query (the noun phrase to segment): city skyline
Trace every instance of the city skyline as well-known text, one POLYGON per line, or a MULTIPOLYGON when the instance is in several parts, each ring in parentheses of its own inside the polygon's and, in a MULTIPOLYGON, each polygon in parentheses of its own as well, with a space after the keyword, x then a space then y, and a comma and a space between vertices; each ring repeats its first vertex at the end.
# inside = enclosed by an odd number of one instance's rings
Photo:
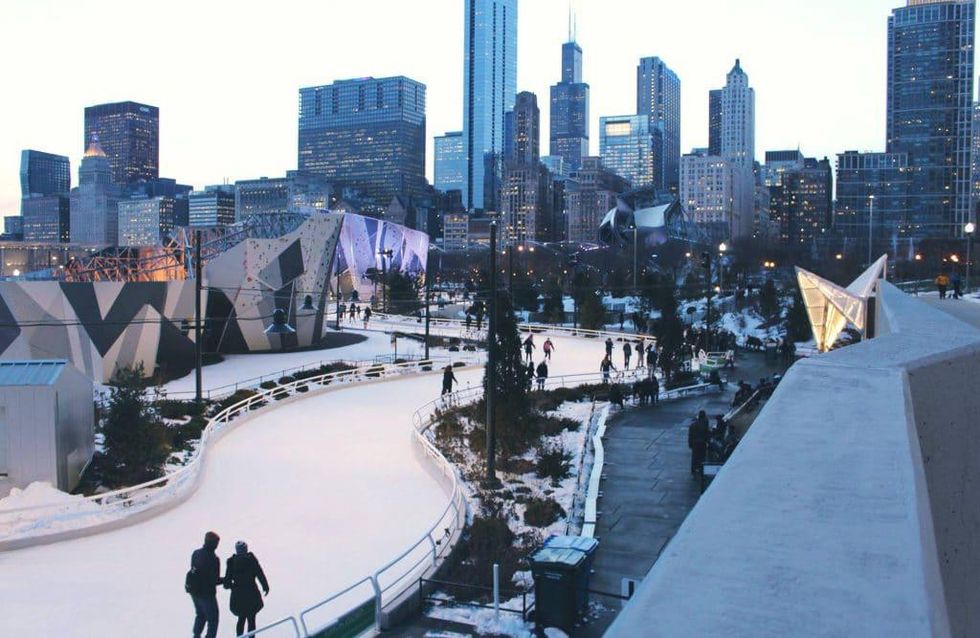
MULTIPOLYGON (((96 15, 70 2, 52 1, 7 3, 0 12, 0 53, 11 59, 35 38, 55 39, 54 52, 75 51, 113 63, 89 65, 65 72, 63 56, 41 57, 22 67, 7 65, 8 82, 30 88, 21 99, 0 105, 0 213, 15 214, 20 206, 18 167, 21 150, 28 148, 68 155, 77 176, 84 106, 129 99, 161 108, 160 172, 200 188, 208 184, 279 175, 296 168, 297 89, 362 76, 408 75, 426 84, 428 94, 426 175, 432 181, 432 137, 462 128, 463 56, 463 0, 429 0, 426 22, 418 22, 416 8, 372 0, 352 6, 301 5, 271 15, 225 3, 194 6, 195 21, 182 21, 189 3, 175 2, 160 10, 158 29, 184 29, 186 42, 206 34, 217 54, 159 49, 137 59, 107 57, 141 37, 122 2, 102 2, 115 27, 112 38, 93 39, 96 15), (294 37, 271 41, 275 48, 255 47, 248 36, 288 30, 289 25, 315 23, 317 17, 359 27, 330 31, 330 39, 294 37), (425 46, 398 46, 403 24, 418 25, 425 46), (209 17, 235 26, 240 39, 212 34, 209 17), (363 47, 365 32, 384 45, 363 47), (60 78, 38 87, 37 77, 60 78), (357 45, 357 56, 341 53, 357 45)), ((778 14, 763 0, 742 2, 736 8, 719 1, 706 7, 646 6, 636 9, 623 0, 601 4, 576 3, 577 40, 584 50, 583 80, 592 86, 590 117, 593 130, 602 116, 631 112, 635 106, 635 70, 640 57, 660 56, 682 80, 682 152, 708 144, 708 90, 720 86, 736 58, 740 58, 758 93, 757 160, 767 149, 801 147, 807 156, 832 157, 846 150, 885 150, 886 18, 902 0, 873 0, 856 7, 842 0, 831 0, 816 7, 802 2, 780 5, 778 14), (658 29, 654 39, 645 25, 679 23, 677 29, 658 29), (614 28, 616 45, 607 37, 614 28)), ((518 89, 535 92, 541 104, 541 131, 550 130, 549 88, 554 82, 567 32, 567 2, 519 2, 518 89)), ((590 154, 598 154, 598 135, 591 136, 590 154)))

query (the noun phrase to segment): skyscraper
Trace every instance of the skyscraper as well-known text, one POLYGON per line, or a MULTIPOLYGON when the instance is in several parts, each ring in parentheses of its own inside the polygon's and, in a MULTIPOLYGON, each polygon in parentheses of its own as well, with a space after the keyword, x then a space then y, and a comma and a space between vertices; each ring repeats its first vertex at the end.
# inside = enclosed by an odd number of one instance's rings
MULTIPOLYGON (((735 65, 727 75, 725 88, 709 93, 709 137, 718 147, 719 155, 713 155, 710 147, 704 155, 696 154, 701 157, 724 159, 731 173, 731 207, 729 220, 730 238, 744 237, 752 233, 754 222, 755 180, 754 168, 755 160, 755 91, 750 87, 748 76, 741 67, 740 60, 736 60, 735 65), (717 130, 712 129, 717 124, 717 130)), ((691 157, 692 166, 704 164, 718 166, 716 160, 696 161, 691 157)))
POLYGON ((871 230, 877 243, 889 245, 902 235, 900 231, 908 217, 909 191, 912 171, 907 153, 868 153, 848 151, 837 155, 836 205, 834 227, 843 236, 865 240, 868 236, 870 218, 874 214, 874 222, 871 230), (875 197, 873 209, 870 204, 871 195, 875 197))
POLYGON ((635 115, 600 117, 600 154, 604 167, 630 182, 633 188, 653 186, 662 191, 663 185, 659 180, 663 175, 663 133, 659 126, 653 123, 647 114, 635 115))
POLYGON ((959 236, 969 216, 975 28, 975 0, 908 0, 907 6, 894 9, 888 21, 887 153, 893 154, 907 153, 910 170, 908 217, 901 225, 900 233, 912 237, 944 237, 959 236))
POLYGON ((581 243, 597 241, 600 222, 610 209, 617 205, 617 196, 630 186, 627 181, 604 167, 600 157, 584 157, 580 168, 570 172, 568 179, 565 183, 566 195, 566 203, 565 218, 567 225, 565 236, 568 241, 581 243))
POLYGON ((159 177, 159 111, 157 107, 129 101, 85 107, 84 141, 86 145, 96 136, 108 159, 111 169, 112 181, 117 184, 126 185, 141 179, 154 179, 159 177))
POLYGON ((721 137, 722 89, 709 90, 709 141, 708 154, 714 156, 721 156, 721 137))
POLYGON ((772 222, 776 224, 779 230, 779 239, 788 245, 795 246, 805 245, 820 236, 832 226, 833 174, 829 159, 804 158, 799 164, 785 168, 780 175, 779 183, 770 187, 769 215, 772 222))
POLYGON ((71 182, 69 157, 28 149, 21 152, 20 178, 22 197, 28 197, 32 195, 65 195, 71 190, 71 182))
POLYGON ((501 208, 505 221, 505 237, 512 242, 523 242, 529 240, 547 241, 553 235, 551 208, 553 203, 551 189, 552 181, 547 169, 540 163, 540 112, 535 94, 521 91, 516 97, 514 110, 508 114, 510 139, 505 144, 508 150, 501 195, 501 208))
POLYGON ((92 139, 79 166, 79 185, 72 189, 70 196, 70 237, 72 243, 114 246, 118 241, 118 203, 121 197, 121 190, 113 181, 111 164, 109 159, 101 147, 97 134, 92 139))
POLYGON ((516 96, 517 74, 517 0, 465 0, 464 47, 464 103, 463 132, 467 165, 463 199, 464 205, 471 210, 495 210, 502 169, 505 114, 513 109, 516 96))
POLYGON ((681 160, 680 199, 692 221, 701 226, 713 241, 725 241, 735 236, 734 228, 744 225, 751 229, 753 220, 743 220, 736 217, 742 212, 735 207, 736 183, 736 171, 731 161, 723 157, 709 154, 708 149, 693 149, 691 154, 684 155, 681 160))
POLYGON ((662 146, 659 165, 654 168, 658 174, 654 176, 653 185, 659 190, 677 193, 679 182, 681 113, 681 84, 677 75, 658 57, 641 58, 637 70, 637 115, 648 115, 651 128, 658 128, 662 133, 662 146))
POLYGON ((206 186, 203 191, 194 191, 189 196, 189 226, 210 227, 230 225, 236 222, 236 187, 232 185, 220 185, 206 186))
POLYGON ((434 187, 441 192, 457 191, 462 192, 465 187, 467 165, 462 131, 448 132, 442 136, 434 137, 434 187))
POLYGON ((157 245, 163 237, 172 236, 174 228, 174 199, 166 196, 160 196, 149 198, 137 198, 121 201, 118 205, 118 224, 119 246, 148 246, 157 245))
POLYGON ((338 187, 354 187, 381 205, 386 206, 394 195, 421 196, 425 188, 425 168, 426 86, 405 76, 376 79, 372 77, 334 82, 330 85, 300 88, 298 171, 322 176, 338 187))
POLYGON ((22 198, 22 227, 23 239, 28 242, 45 243, 67 243, 70 239, 70 227, 69 198, 67 194, 38 195, 22 198))
POLYGON ((589 151, 589 84, 582 82, 582 50, 570 33, 570 41, 562 46, 562 74, 561 81, 551 87, 550 155, 562 158, 564 171, 577 170, 581 165, 582 157, 587 156, 589 151))
MULTIPOLYGON (((262 177, 258 179, 240 180, 235 183, 234 220, 241 221, 253 215, 272 214, 282 214, 307 210, 328 210, 331 204, 332 187, 326 179, 320 176, 296 171, 288 171, 285 177, 275 178, 262 177)), ((232 223, 226 221, 220 223, 232 223)))

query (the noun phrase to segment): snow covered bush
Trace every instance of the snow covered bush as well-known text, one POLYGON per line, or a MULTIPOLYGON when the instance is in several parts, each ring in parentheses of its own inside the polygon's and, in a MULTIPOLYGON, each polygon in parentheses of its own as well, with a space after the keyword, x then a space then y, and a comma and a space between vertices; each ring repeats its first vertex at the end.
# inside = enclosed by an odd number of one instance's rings
POLYGON ((524 516, 525 523, 534 527, 542 528, 547 527, 566 515, 565 510, 552 498, 548 497, 546 498, 532 498, 527 501, 524 516))

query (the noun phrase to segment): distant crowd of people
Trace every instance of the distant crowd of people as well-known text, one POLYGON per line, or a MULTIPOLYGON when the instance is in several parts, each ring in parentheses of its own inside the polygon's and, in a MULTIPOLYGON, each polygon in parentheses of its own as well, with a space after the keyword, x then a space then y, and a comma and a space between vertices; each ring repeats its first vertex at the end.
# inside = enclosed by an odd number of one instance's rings
POLYGON ((264 607, 263 596, 268 596, 270 589, 268 581, 258 560, 244 541, 236 541, 234 554, 227 559, 224 576, 221 575, 221 564, 216 552, 220 539, 217 533, 210 531, 205 534, 203 545, 192 553, 190 567, 185 578, 185 591, 191 596, 195 612, 193 627, 193 638, 216 638, 219 619, 219 608, 217 598, 217 589, 219 585, 230 591, 229 607, 232 613, 237 617, 236 636, 256 630, 256 615, 264 607), (258 591, 261 584, 262 594, 258 591))
POLYGON ((355 303, 351 302, 349 306, 341 303, 338 309, 338 316, 342 319, 346 316, 349 323, 354 323, 355 321, 363 319, 363 325, 366 330, 373 313, 369 305, 359 306, 355 303))

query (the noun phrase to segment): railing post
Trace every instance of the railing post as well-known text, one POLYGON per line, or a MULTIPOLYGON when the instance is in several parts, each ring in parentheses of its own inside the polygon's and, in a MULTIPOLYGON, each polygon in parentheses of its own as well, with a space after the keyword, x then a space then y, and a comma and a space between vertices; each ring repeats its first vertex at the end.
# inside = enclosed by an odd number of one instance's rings
POLYGON ((381 620, 382 608, 381 599, 382 593, 377 578, 377 574, 370 577, 370 580, 375 593, 375 625, 377 630, 381 631, 381 620))

